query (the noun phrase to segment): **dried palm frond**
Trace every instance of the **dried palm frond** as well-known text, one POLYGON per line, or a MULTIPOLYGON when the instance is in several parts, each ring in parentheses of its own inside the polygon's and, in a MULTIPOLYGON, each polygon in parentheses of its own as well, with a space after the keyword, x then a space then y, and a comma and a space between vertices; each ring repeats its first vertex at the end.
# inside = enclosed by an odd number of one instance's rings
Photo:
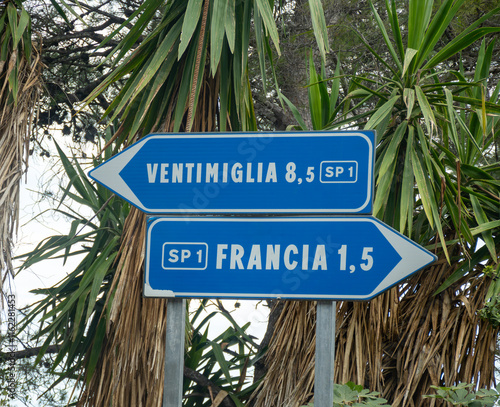
POLYGON ((161 406, 163 386, 163 356, 165 341, 166 301, 162 299, 147 299, 142 297, 145 232, 145 215, 138 210, 132 209, 126 220, 120 253, 120 259, 114 281, 114 298, 99 361, 94 374, 90 379, 78 405, 87 406, 121 405, 126 406, 161 406))
POLYGON ((316 302, 306 301, 302 302, 294 301, 288 301, 283 304, 282 312, 275 325, 276 329, 271 340, 266 357, 268 368, 267 374, 255 392, 254 407, 288 406, 298 407, 310 401, 313 395, 314 385, 315 350, 316 334, 315 330, 316 322, 316 302))
POLYGON ((0 274, 3 292, 3 285, 8 276, 13 276, 12 251, 14 237, 17 231, 19 214, 20 181, 28 166, 29 141, 31 136, 36 115, 35 111, 39 100, 42 65, 40 57, 41 43, 32 43, 29 16, 23 8, 19 13, 13 3, 10 2, 0 7, 0 38, 2 42, 2 54, 0 58, 0 274), (25 27, 24 31, 17 32, 13 35, 11 31, 12 26, 21 28, 25 27))
MULTIPOLYGON (((369 302, 337 302, 337 317, 335 363, 335 383, 344 383, 351 381, 378 392, 394 406, 421 406, 435 404, 436 400, 423 398, 423 394, 431 394, 431 385, 442 386, 460 382, 475 383, 480 387, 488 387, 494 380, 494 353, 499 331, 480 318, 478 312, 484 305, 486 295, 491 281, 483 276, 481 266, 438 295, 434 295, 436 289, 457 269, 457 265, 450 266, 443 255, 435 264, 403 284, 369 302)), ((286 302, 267 352, 268 373, 257 390, 254 407, 299 407, 313 399, 315 344, 315 302, 286 302)))
MULTIPOLYGON (((144 257, 146 233, 146 216, 134 207, 127 217, 122 237, 117 272, 114 277, 112 291, 112 302, 108 325, 97 365, 77 405, 89 407, 93 406, 98 407, 106 405, 161 407, 164 387, 164 372, 166 317, 168 310, 167 299, 143 298, 144 266, 144 257)), ((216 106, 213 90, 217 88, 217 81, 204 76, 197 109, 193 121, 196 130, 214 131, 216 106)), ((168 119, 158 127, 160 131, 172 131, 173 122, 168 119)))

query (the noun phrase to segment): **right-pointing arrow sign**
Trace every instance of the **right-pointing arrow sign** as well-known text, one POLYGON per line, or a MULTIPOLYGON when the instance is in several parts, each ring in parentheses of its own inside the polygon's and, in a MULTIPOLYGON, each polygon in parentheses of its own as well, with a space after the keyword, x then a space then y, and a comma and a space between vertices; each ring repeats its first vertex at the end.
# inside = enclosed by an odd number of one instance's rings
POLYGON ((146 260, 145 295, 153 297, 264 298, 317 299, 348 300, 368 300, 380 294, 436 260, 434 255, 373 217, 249 218, 197 218, 151 217, 148 221, 146 260))

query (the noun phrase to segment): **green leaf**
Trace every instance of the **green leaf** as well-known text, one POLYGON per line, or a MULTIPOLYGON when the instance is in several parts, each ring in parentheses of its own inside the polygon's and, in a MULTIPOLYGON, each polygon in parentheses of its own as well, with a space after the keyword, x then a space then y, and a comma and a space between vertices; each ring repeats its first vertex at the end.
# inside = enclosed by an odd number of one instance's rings
POLYGON ((329 104, 330 108, 329 115, 329 120, 330 122, 334 120, 333 114, 335 111, 337 104, 340 92, 340 59, 337 57, 336 67, 335 68, 334 77, 332 81, 329 104))
POLYGON ((403 69, 402 76, 404 76, 409 67, 410 64, 415 56, 418 52, 418 50, 410 48, 409 47, 406 51, 404 60, 404 64, 403 69))
POLYGON ((282 99, 283 99, 290 109, 295 119, 299 125, 302 131, 303 130, 308 130, 308 128, 303 119, 299 111, 287 97, 282 94, 281 95, 282 99))
POLYGON ((58 13, 65 21, 69 26, 70 24, 70 22, 63 9, 57 0, 50 0, 51 3, 54 8, 58 13))
POLYGON ((93 342, 89 359, 89 361, 86 367, 86 375, 87 385, 88 385, 96 369, 98 360, 102 350, 102 346, 106 335, 106 321, 103 317, 99 322, 97 329, 93 338, 93 342))
POLYGON ((420 49, 422 41, 425 31, 428 27, 432 12, 433 4, 433 0, 413 0, 409 2, 408 32, 408 48, 416 49, 420 49))
POLYGON ((410 126, 408 130, 408 134, 402 181, 401 191, 400 214, 400 232, 403 234, 408 223, 408 236, 411 236, 412 228, 412 219, 414 207, 414 191, 415 183, 414 178, 411 152, 414 148, 414 127, 410 126))
POLYGON ((368 121, 363 129, 368 130, 375 129, 382 121, 391 116, 393 107, 400 97, 400 94, 392 97, 380 107, 376 109, 374 114, 370 117, 369 121, 368 121))
MULTIPOLYGON (((92 284, 91 290, 89 294, 88 300, 88 304, 85 321, 86 323, 90 318, 93 311, 94 313, 95 304, 103 282, 104 278, 110 271, 111 266, 119 252, 115 251, 114 253, 110 253, 106 257, 107 253, 100 255, 97 261, 99 263, 95 269, 92 284)), ((120 238, 116 236, 115 240, 110 243, 106 251, 116 250, 116 246, 120 238)))
POLYGON ((478 226, 470 229, 471 233, 474 235, 480 234, 487 231, 491 231, 497 228, 500 228, 500 220, 497 220, 493 221, 485 222, 478 226))
MULTIPOLYGON (((23 8, 20 13, 18 24, 15 36, 16 41, 13 45, 14 49, 17 47, 18 43, 21 39, 30 22, 30 17, 29 15, 24 8, 23 8)), ((25 45, 31 47, 31 43, 27 44, 25 45)))
POLYGON ((219 63, 221 55, 224 38, 225 29, 226 9, 227 0, 214 0, 213 5, 212 17, 210 25, 211 29, 210 42, 210 63, 212 75, 215 76, 219 63))
POLYGON ((326 54, 329 50, 328 34, 325 20, 325 16, 321 0, 309 0, 309 5, 311 16, 313 29, 323 62, 326 60, 326 54))
POLYGON ((121 101, 120 105, 116 108, 117 112, 111 119, 116 118, 118 113, 138 95, 149 83, 157 72, 160 67, 169 55, 175 43, 179 41, 179 37, 181 30, 181 20, 178 20, 171 28, 161 43, 145 65, 141 70, 141 75, 138 75, 121 101))
POLYGON ((401 61, 404 57, 404 48, 401 31, 399 22, 398 17, 398 12, 397 12, 395 0, 390 0, 390 5, 388 0, 386 0, 386 8, 394 37, 398 50, 401 61))
POLYGON ((403 121, 397 128, 391 138, 390 144, 387 148, 378 172, 378 177, 379 183, 381 178, 383 178, 385 174, 389 168, 397 159, 398 151, 404 136, 405 136, 407 128, 407 121, 403 121))
POLYGON ((455 55, 475 42, 488 34, 493 33, 500 32, 500 27, 485 27, 471 31, 468 29, 464 31, 461 35, 455 38, 432 57, 421 70, 426 70, 434 67, 449 58, 455 55))
MULTIPOLYGON (((64 0, 56 0, 58 1, 75 17, 82 23, 85 25, 87 25, 87 24, 83 19, 78 12, 77 12, 64 0)), ((76 1, 76 4, 78 4, 78 1, 76 1)))
POLYGON ((465 0, 460 0, 456 1, 452 0, 445 0, 442 4, 434 16, 430 24, 425 33, 422 43, 422 45, 419 49, 419 55, 415 65, 417 69, 419 68, 424 61, 428 59, 429 54, 433 51, 436 44, 442 37, 445 31, 461 6, 465 0))
POLYGON ((408 120, 411 118, 413 110, 415 103, 415 90, 411 88, 405 88, 403 92, 403 99, 405 104, 407 108, 407 112, 406 119, 408 120))
POLYGON ((265 0, 256 0, 255 4, 256 6, 256 12, 260 13, 267 33, 271 38, 275 46, 278 55, 282 55, 279 46, 279 37, 276 25, 274 19, 271 7, 269 1, 265 0))
POLYGON ((224 22, 225 28, 226 36, 231 53, 234 54, 235 50, 236 25, 235 14, 235 0, 228 0, 226 7, 225 24, 224 22))
POLYGON ((424 169, 425 167, 422 162, 420 157, 414 149, 412 149, 412 163, 415 177, 417 182, 418 188, 418 192, 422 201, 423 207, 431 227, 432 229, 434 226, 434 220, 432 208, 432 204, 434 195, 428 179, 427 173, 424 169))
MULTIPOLYGON (((192 38, 200 19, 201 12, 202 8, 203 0, 189 0, 184 15, 181 33, 180 38, 180 43, 178 51, 178 58, 179 60, 186 50, 192 38)), ((194 45, 197 46, 197 43, 194 45)))
POLYGON ((422 90, 420 86, 416 85, 415 88, 417 98, 421 109, 424 116, 424 120, 426 125, 427 131, 429 136, 432 136, 433 132, 433 129, 437 129, 437 125, 435 117, 430 104, 427 98, 422 90))
MULTIPOLYGON (((149 23, 160 7, 164 6, 164 0, 150 0, 140 4, 127 20, 124 21, 118 28, 105 38, 105 40, 98 46, 101 48, 115 37, 119 33, 123 33, 123 29, 133 21, 132 27, 124 38, 118 44, 108 56, 101 61, 101 66, 114 57, 113 66, 134 49, 137 41, 141 36, 149 23), (118 50, 121 51, 115 56, 118 50)), ((137 49, 139 51, 147 47, 149 42, 155 38, 157 33, 162 30, 169 24, 170 20, 167 18, 158 25, 151 35, 147 36, 142 42, 137 49)), ((164 12, 169 14, 170 18, 176 18, 180 11, 179 9, 174 9, 167 7, 164 12)))
POLYGON ((400 61, 387 32, 385 26, 371 1, 369 3, 374 17, 381 33, 382 33, 385 43, 388 48, 391 55, 394 63, 395 63, 399 70, 401 70, 401 61, 400 61))
POLYGON ((10 31, 12 34, 14 49, 17 47, 17 44, 19 40, 16 35, 17 35, 18 19, 17 10, 13 3, 9 2, 8 4, 7 2, 7 11, 8 19, 10 27, 10 31))
POLYGON ((314 130, 321 130, 323 126, 323 117, 322 119, 323 109, 322 111, 323 106, 320 89, 320 85, 318 84, 319 78, 315 70, 312 53, 311 51, 309 59, 309 84, 308 89, 309 107, 311 115, 311 118, 314 130))
POLYGON ((232 381, 231 374, 230 374, 228 362, 225 359, 220 344, 213 341, 209 341, 218 364, 219 364, 223 373, 226 378, 228 384, 231 385, 232 381))
POLYGON ((455 120, 456 111, 453 104, 453 95, 449 89, 445 89, 446 101, 448 111, 448 115, 450 119, 449 122, 449 127, 452 132, 449 133, 452 139, 453 143, 458 151, 458 156, 461 161, 463 161, 465 157, 464 155, 464 151, 462 143, 460 142, 455 120))
MULTIPOLYGON (((490 223, 477 197, 471 194, 470 197, 474 213, 478 226, 480 227, 484 224, 490 223)), ((487 230, 482 232, 482 236, 485 243, 494 261, 497 262, 497 256, 494 239, 493 240, 493 235, 491 230, 487 230)))
POLYGON ((257 47, 257 55, 258 53, 260 71, 262 80, 261 80, 264 94, 267 93, 267 77, 265 59, 265 52, 264 37, 265 37, 263 28, 262 19, 259 13, 256 13, 254 17, 255 35, 255 40, 257 47))

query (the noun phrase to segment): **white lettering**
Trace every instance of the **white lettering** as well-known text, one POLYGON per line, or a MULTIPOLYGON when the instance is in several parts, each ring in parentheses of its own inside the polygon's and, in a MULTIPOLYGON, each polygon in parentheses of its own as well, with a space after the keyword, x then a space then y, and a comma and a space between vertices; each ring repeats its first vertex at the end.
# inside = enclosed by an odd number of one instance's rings
MULTIPOLYGON (((181 183, 218 184, 219 182, 226 183, 230 181, 237 183, 277 183, 277 176, 276 163, 253 163, 249 162, 245 165, 239 162, 231 163, 216 163, 146 163, 147 175, 149 183, 181 183)), ((332 170, 332 175, 326 176, 333 176, 333 171, 336 167, 328 167, 327 172, 332 170)))
POLYGON ((202 165, 203 164, 199 163, 197 165, 197 170, 196 181, 197 183, 201 183, 202 173, 202 165))
POLYGON ((223 183, 227 183, 228 181, 228 163, 223 163, 223 183))
POLYGON ((181 252, 181 263, 182 263, 191 256, 191 254, 190 250, 184 249, 181 252))
POLYGON ((231 171, 231 175, 232 181, 236 183, 240 183, 243 182, 243 175, 242 168, 242 164, 238 163, 234 164, 231 171))
POLYGON ((173 249, 169 251, 169 254, 170 256, 168 260, 170 263, 176 263, 178 260, 179 259, 178 254, 178 250, 174 249, 173 249))
POLYGON ((252 183, 254 182, 254 178, 251 177, 252 163, 247 163, 247 171, 246 182, 248 183, 252 183))
POLYGON ((252 247, 247 267, 247 270, 251 270, 254 266, 257 270, 262 270, 261 254, 260 245, 252 245, 252 247))
POLYGON ((206 166, 206 183, 208 183, 212 182, 217 183, 218 181, 218 172, 219 164, 217 163, 212 164, 208 163, 206 166))
POLYGON ((265 181, 266 183, 271 182, 277 182, 276 168, 276 164, 274 162, 270 162, 268 168, 267 173, 265 181))
POLYGON ((160 179, 160 183, 168 183, 169 181, 167 177, 169 164, 167 163, 162 163, 161 166, 160 179))
MULTIPOLYGON (((281 257, 281 246, 278 244, 274 245, 268 244, 264 247, 258 244, 254 244, 244 247, 238 244, 218 244, 216 252, 216 269, 228 268, 232 270, 240 269, 253 270, 278 270, 283 266, 289 270, 296 270, 301 261, 301 270, 310 270, 310 262, 309 254, 314 251, 314 260, 311 256, 312 263, 312 270, 327 270, 326 245, 318 245, 312 248, 308 245, 299 246, 291 244, 286 247, 281 257), (229 259, 229 265, 224 261, 229 259), (249 260, 244 256, 246 252, 249 260), (265 265, 263 264, 265 254, 265 265)), ((190 257, 186 254, 182 254, 181 261, 190 257)), ((172 251, 169 255, 173 256, 172 251)))
POLYGON ((298 250, 296 246, 294 245, 290 245, 285 249, 284 256, 284 262, 285 266, 288 270, 292 270, 296 268, 297 265, 297 261, 293 260, 295 261, 290 262, 290 253, 298 254, 298 250))
POLYGON ((263 165, 264 164, 259 162, 258 165, 257 178, 257 182, 259 183, 263 182, 262 181, 263 165))
POLYGON ((268 270, 272 269, 277 270, 279 269, 279 261, 280 249, 280 245, 267 245, 266 260, 266 269, 268 270))
POLYGON ((302 262, 302 270, 308 270, 308 261, 309 249, 309 245, 303 245, 302 262))
POLYGON ((320 266, 322 270, 327 270, 326 252, 325 245, 317 245, 313 263, 312 270, 317 270, 320 266))
POLYGON ((238 269, 243 269, 242 256, 243 258, 244 251, 243 247, 240 245, 231 245, 230 262, 230 269, 235 269, 237 264, 238 265, 238 269))
POLYGON ((153 164, 147 163, 148 182, 150 183, 154 183, 156 180, 156 176, 158 165, 157 163, 153 164))
POLYGON ((183 177, 183 164, 181 163, 173 163, 172 166, 172 183, 182 183, 183 177))
POLYGON ((187 174, 187 182, 190 183, 192 182, 192 170, 194 166, 194 163, 186 163, 185 166, 186 166, 187 174))
POLYGON ((222 260, 226 259, 227 258, 227 254, 223 252, 228 248, 228 245, 226 244, 218 244, 217 247, 216 267, 218 269, 222 269, 222 260))

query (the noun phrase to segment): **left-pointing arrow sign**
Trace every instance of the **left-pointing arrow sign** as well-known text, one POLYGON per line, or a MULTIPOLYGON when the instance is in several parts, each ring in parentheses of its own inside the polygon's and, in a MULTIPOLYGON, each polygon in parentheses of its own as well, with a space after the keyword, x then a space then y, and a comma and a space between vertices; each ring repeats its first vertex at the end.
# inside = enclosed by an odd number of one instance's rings
POLYGON ((436 260, 434 255, 373 217, 246 218, 228 217, 179 218, 169 217, 152 217, 148 219, 146 246, 145 296, 160 297, 253 298, 326 299, 339 300, 369 300, 436 260))
POLYGON ((374 150, 374 131, 356 131, 352 132, 275 133, 175 134, 155 134, 147 136, 91 171, 90 177, 102 184, 146 213, 156 214, 221 213, 317 213, 370 214, 372 210, 374 150))

